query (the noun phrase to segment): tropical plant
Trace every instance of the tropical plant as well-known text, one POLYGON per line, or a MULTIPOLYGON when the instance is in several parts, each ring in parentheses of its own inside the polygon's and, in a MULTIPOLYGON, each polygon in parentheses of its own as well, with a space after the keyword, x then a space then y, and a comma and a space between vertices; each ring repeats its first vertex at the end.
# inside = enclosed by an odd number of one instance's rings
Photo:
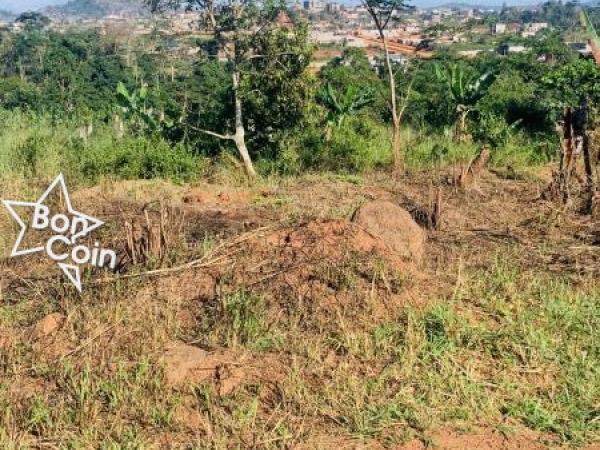
POLYGON ((344 121, 350 116, 354 115, 359 111, 373 102, 373 91, 366 89, 360 89, 353 85, 348 85, 343 93, 338 93, 329 83, 319 92, 319 99, 328 110, 328 122, 329 126, 334 124, 339 127, 343 125, 344 121))
POLYGON ((455 64, 443 67, 436 63, 435 68, 437 80, 444 84, 445 88, 455 107, 455 138, 459 143, 465 138, 466 120, 475 105, 486 93, 493 80, 492 73, 488 72, 481 75, 476 73, 472 74, 467 74, 463 67, 455 64))
POLYGON ((148 88, 145 83, 138 89, 130 92, 123 82, 119 82, 117 88, 117 102, 124 116, 125 121, 129 122, 136 130, 155 132, 165 128, 169 128, 173 126, 173 122, 165 119, 163 114, 156 112, 153 108, 148 106, 148 88))

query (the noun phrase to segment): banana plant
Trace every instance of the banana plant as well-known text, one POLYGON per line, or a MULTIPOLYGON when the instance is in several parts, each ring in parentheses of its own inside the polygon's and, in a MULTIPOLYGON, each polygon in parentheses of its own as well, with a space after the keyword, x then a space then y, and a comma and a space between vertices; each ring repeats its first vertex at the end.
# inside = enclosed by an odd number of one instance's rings
POLYGON ((487 72, 481 75, 474 74, 469 76, 462 67, 456 65, 452 65, 445 67, 435 64, 435 70, 438 81, 445 85, 447 92, 453 103, 455 108, 456 121, 455 128, 456 126, 455 138, 458 142, 462 141, 465 135, 466 124, 466 120, 475 105, 486 93, 493 80, 493 76, 491 72, 487 72))
POLYGON ((169 128, 173 126, 173 123, 164 119, 163 115, 158 113, 152 108, 148 106, 148 90, 147 85, 143 84, 139 89, 130 92, 123 82, 119 82, 117 88, 117 105, 121 108, 125 121, 132 123, 138 130, 144 129, 151 132, 159 131, 163 128, 169 128))
POLYGON ((359 111, 373 102, 374 98, 372 91, 367 89, 360 89, 352 84, 346 87, 345 91, 339 93, 328 83, 326 87, 319 92, 319 98, 324 105, 328 110, 328 126, 330 127, 334 125, 338 127, 342 126, 348 117, 354 115, 359 111))

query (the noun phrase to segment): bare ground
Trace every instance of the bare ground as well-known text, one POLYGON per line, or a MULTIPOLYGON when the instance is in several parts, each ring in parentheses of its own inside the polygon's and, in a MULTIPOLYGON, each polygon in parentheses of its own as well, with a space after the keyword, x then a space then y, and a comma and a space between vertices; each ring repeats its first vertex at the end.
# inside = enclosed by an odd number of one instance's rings
MULTIPOLYGON (((449 184, 451 171, 392 178, 382 173, 363 178, 309 177, 249 189, 215 185, 177 186, 160 182, 109 183, 76 192, 72 202, 87 213, 110 222, 99 238, 105 246, 120 249, 120 274, 87 273, 84 295, 78 296, 53 267, 35 258, 5 259, 0 263, 0 404, 11 404, 0 424, 0 444, 54 448, 69 445, 114 448, 136 447, 267 448, 539 449, 589 445, 598 440, 598 398, 587 403, 581 427, 569 427, 570 413, 541 407, 552 402, 564 375, 561 361, 541 356, 543 344, 535 342, 488 344, 480 340, 492 332, 502 336, 503 318, 534 301, 520 292, 537 289, 537 284, 559 277, 574 292, 596 297, 596 279, 600 272, 600 231, 590 218, 538 199, 545 177, 514 180, 487 173, 468 191, 449 184), (442 190, 443 224, 440 231, 429 230, 424 261, 419 265, 396 256, 382 241, 349 221, 358 206, 371 200, 386 199, 406 208, 422 222, 438 187, 442 190), (195 367, 164 363, 170 348, 183 344, 207 351, 207 359, 195 367), (440 304, 453 307, 449 318, 443 315, 439 342, 436 325, 440 304), (178 388, 168 384, 170 370, 184 378, 178 388), (473 339, 461 326, 488 328, 473 339), (533 399, 534 409, 519 402, 522 396, 533 399)), ((0 226, 4 234, 16 232, 3 216, 0 226)))

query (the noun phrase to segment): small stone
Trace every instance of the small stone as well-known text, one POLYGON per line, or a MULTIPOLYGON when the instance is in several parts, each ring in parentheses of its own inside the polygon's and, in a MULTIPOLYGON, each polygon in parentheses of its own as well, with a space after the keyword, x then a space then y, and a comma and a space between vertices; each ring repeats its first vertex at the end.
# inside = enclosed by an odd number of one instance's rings
POLYGON ((64 323, 67 317, 59 313, 53 313, 48 315, 42 319, 32 326, 31 331, 31 335, 34 340, 37 340, 48 336, 55 333, 64 323))
POLYGON ((208 352, 193 346, 180 343, 171 348, 164 354, 165 372, 165 378, 167 385, 174 387, 182 384, 188 379, 192 371, 202 367, 208 355, 208 352))

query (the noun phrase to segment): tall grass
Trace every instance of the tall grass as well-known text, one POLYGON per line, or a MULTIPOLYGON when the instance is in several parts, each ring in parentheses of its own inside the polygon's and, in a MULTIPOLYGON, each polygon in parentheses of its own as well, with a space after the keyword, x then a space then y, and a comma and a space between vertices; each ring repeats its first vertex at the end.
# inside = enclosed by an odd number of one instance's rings
POLYGON ((111 126, 103 124, 94 124, 94 130, 90 137, 84 140, 80 137, 78 124, 72 121, 56 121, 49 117, 15 111, 7 112, 3 110, 0 114, 0 181, 4 186, 8 185, 29 184, 33 181, 47 181, 62 172, 72 183, 84 184, 95 183, 102 177, 107 176, 119 179, 131 179, 168 178, 183 182, 192 178, 205 166, 205 160, 200 157, 194 157, 181 146, 173 146, 159 137, 145 136, 127 136, 117 140, 111 126))
MULTIPOLYGON (((93 134, 85 140, 80 137, 79 124, 73 120, 56 120, 51 117, 24 112, 0 110, 0 183, 4 186, 32 185, 32 181, 46 182, 62 172, 72 183, 83 184, 97 183, 101 178, 134 179, 166 178, 178 181, 188 181, 205 172, 210 164, 222 169, 231 158, 217 158, 210 160, 191 151, 183 144, 173 144, 157 136, 129 135, 117 140, 111 125, 95 122, 93 134)), ((278 155, 257 161, 257 167, 262 174, 273 174, 278 176, 297 175, 307 171, 353 173, 361 173, 391 167, 391 134, 389 126, 367 117, 354 117, 342 126, 332 127, 328 133, 318 127, 304 130, 293 130, 281 141, 278 155)), ((432 132, 405 127, 402 132, 402 149, 406 167, 414 169, 431 169, 468 161, 478 152, 480 145, 472 142, 456 143, 450 130, 432 132)), ((492 164, 499 167, 519 168, 549 161, 548 152, 517 134, 508 138, 502 147, 492 150, 492 164)), ((243 174, 241 166, 235 164, 235 169, 243 174)))

